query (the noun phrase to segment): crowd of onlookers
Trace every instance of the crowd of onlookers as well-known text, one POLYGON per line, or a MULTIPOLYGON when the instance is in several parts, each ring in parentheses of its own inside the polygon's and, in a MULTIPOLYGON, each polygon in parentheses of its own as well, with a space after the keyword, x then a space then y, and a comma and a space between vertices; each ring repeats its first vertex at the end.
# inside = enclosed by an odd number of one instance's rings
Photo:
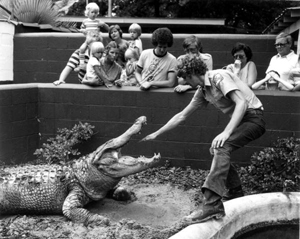
MULTIPOLYGON (((150 88, 173 87, 175 92, 183 92, 194 89, 186 80, 186 77, 194 72, 189 72, 190 66, 189 59, 196 57, 203 61, 207 67, 207 73, 213 69, 213 59, 211 54, 202 52, 202 47, 201 40, 193 35, 189 36, 184 40, 182 45, 185 53, 176 59, 168 50, 173 44, 173 36, 171 31, 167 28, 159 28, 154 31, 152 35, 152 41, 153 49, 143 49, 141 38, 142 30, 139 24, 135 23, 131 24, 128 30, 131 40, 128 41, 122 38, 123 33, 121 29, 118 25, 109 26, 96 18, 99 13, 99 7, 96 3, 91 3, 86 6, 85 14, 87 18, 82 23, 80 31, 85 35, 85 42, 71 56, 67 64, 61 73, 59 79, 53 83, 57 85, 64 83, 69 74, 73 71, 78 72, 79 81, 84 84, 95 86, 103 86, 110 87, 111 85, 124 86, 137 86, 142 90, 146 90, 150 88), (111 41, 104 47, 100 29, 107 31, 111 41)), ((256 89, 300 91, 300 57, 292 49, 293 40, 291 36, 281 32, 275 39, 275 47, 278 53, 271 59, 264 78, 257 81, 257 71, 255 63, 252 60, 252 49, 246 44, 242 43, 238 43, 232 48, 231 53, 233 57, 233 63, 223 67, 222 70, 226 70, 237 77, 251 88, 256 89)))

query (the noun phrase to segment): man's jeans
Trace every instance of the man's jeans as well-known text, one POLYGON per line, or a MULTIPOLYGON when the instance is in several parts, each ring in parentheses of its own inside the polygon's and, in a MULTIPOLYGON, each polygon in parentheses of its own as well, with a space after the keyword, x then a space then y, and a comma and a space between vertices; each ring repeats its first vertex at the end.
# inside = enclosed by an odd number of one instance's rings
POLYGON ((207 188, 222 197, 225 191, 225 186, 229 189, 242 185, 238 174, 236 170, 230 161, 230 156, 232 152, 244 146, 250 142, 258 138, 264 134, 265 130, 265 123, 263 119, 263 111, 259 110, 250 110, 249 108, 246 112, 240 124, 225 143, 222 148, 214 149, 214 155, 210 171, 206 179, 202 188, 202 191, 207 188))

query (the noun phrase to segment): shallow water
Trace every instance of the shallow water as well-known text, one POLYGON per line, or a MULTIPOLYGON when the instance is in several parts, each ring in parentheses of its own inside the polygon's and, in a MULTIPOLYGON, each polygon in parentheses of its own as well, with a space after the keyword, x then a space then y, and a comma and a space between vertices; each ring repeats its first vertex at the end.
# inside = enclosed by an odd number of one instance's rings
POLYGON ((237 237, 235 238, 238 239, 299 239, 299 224, 297 225, 276 225, 268 226, 252 230, 237 237))

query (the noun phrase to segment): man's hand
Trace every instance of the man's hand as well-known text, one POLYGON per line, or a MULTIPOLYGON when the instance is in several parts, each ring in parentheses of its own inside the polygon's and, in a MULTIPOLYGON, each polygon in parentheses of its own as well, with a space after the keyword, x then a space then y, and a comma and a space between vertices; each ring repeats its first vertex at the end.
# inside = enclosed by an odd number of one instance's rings
POLYGON ((141 140, 139 141, 141 142, 146 141, 153 140, 158 136, 154 133, 150 134, 145 137, 141 140))
POLYGON ((151 87, 151 83, 146 81, 146 82, 143 83, 140 87, 141 90, 147 90, 151 87))
POLYGON ((174 90, 175 92, 179 93, 184 92, 192 88, 190 85, 179 85, 175 87, 174 90))
POLYGON ((118 87, 122 87, 122 80, 118 79, 120 80, 117 80, 113 83, 118 87))
POLYGON ((107 88, 109 88, 113 86, 113 84, 111 82, 107 81, 105 82, 104 83, 107 88))
POLYGON ((223 146, 225 142, 230 136, 230 134, 224 131, 225 132, 223 132, 215 137, 213 141, 212 140, 211 148, 214 149, 221 147, 223 147, 223 146))
POLYGON ((61 84, 65 83, 65 81, 57 80, 58 81, 54 81, 53 83, 56 87, 57 86, 61 84))

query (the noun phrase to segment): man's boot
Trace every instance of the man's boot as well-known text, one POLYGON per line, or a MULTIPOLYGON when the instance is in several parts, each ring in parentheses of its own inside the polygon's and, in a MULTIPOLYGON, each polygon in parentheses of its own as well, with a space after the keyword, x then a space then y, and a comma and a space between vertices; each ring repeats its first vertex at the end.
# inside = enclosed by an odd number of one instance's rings
POLYGON ((219 219, 225 216, 225 211, 224 206, 221 200, 221 196, 217 194, 209 189, 205 188, 203 191, 204 197, 205 199, 201 207, 188 216, 184 218, 184 220, 193 223, 203 222, 208 220, 212 218, 219 219))
POLYGON ((204 203, 199 209, 195 211, 191 214, 190 215, 185 217, 184 220, 189 222, 192 223, 197 223, 206 221, 213 218, 218 219, 219 219, 225 216, 225 210, 223 204, 221 200, 219 200, 215 202, 210 204, 206 204, 204 203))
POLYGON ((222 197, 222 201, 225 202, 223 201, 228 201, 239 197, 243 197, 244 195, 243 191, 241 186, 239 186, 228 190, 222 197))

